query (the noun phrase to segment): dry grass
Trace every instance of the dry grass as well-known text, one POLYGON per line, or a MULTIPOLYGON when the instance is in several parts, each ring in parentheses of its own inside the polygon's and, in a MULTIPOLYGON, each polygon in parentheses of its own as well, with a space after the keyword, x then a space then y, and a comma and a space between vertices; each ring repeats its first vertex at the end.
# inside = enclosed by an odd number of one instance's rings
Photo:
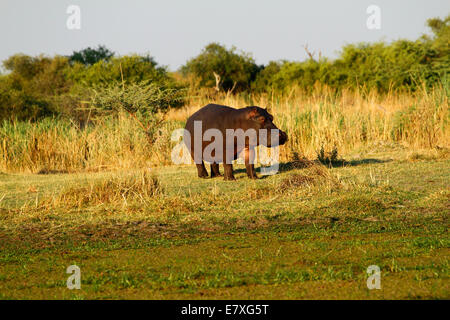
POLYGON ((340 187, 340 183, 338 179, 332 174, 328 168, 318 162, 294 161, 292 164, 293 168, 305 168, 299 173, 295 173, 283 179, 280 183, 279 188, 280 192, 292 191, 296 189, 303 188, 310 188, 314 186, 319 186, 323 189, 336 189, 340 187))
MULTIPOLYGON (((150 143, 136 122, 124 113, 114 120, 103 119, 91 126, 81 129, 71 122, 62 120, 46 120, 35 123, 5 123, 0 126, 0 171, 9 172, 53 173, 58 172, 95 171, 109 169, 125 169, 167 165, 171 164, 171 152, 176 143, 170 140, 173 129, 184 128, 184 121, 194 112, 208 103, 217 103, 239 108, 249 105, 257 105, 268 109, 274 115, 276 125, 288 133, 289 139, 288 143, 280 149, 280 161, 284 162, 293 160, 297 154, 315 160, 320 149, 331 150, 336 147, 343 156, 357 149, 368 148, 381 142, 400 144, 413 150, 446 150, 450 147, 448 117, 449 117, 448 98, 445 88, 438 88, 411 93, 392 93, 381 95, 375 92, 355 91, 343 91, 338 94, 328 88, 319 88, 308 94, 295 88, 287 95, 235 95, 219 94, 213 97, 206 94, 193 94, 186 108, 170 111, 154 142, 150 143)), ((445 152, 437 152, 436 157, 445 156, 445 152)))
POLYGON ((450 150, 446 148, 433 148, 435 149, 431 149, 417 150, 409 152, 407 159, 412 161, 425 160, 429 160, 448 159, 450 156, 450 150))
POLYGON ((35 123, 3 123, 0 127, 0 171, 9 172, 23 172, 44 174, 53 173, 71 173, 80 171, 91 172, 121 168, 143 168, 156 165, 166 165, 171 163, 170 153, 171 149, 170 138, 172 131, 180 126, 173 122, 165 123, 159 131, 154 142, 150 144, 145 134, 133 120, 125 114, 121 114, 117 119, 105 119, 81 129, 75 124, 66 120, 58 119, 48 119, 35 123))
MULTIPOLYGON (((380 142, 394 142, 402 144, 406 147, 417 149, 450 148, 448 119, 449 115, 448 98, 445 88, 436 88, 428 91, 424 89, 415 93, 389 93, 383 96, 374 91, 368 92, 361 90, 354 91, 344 90, 338 95, 328 88, 318 88, 310 95, 299 89, 293 89, 288 96, 264 95, 255 96, 219 95, 215 97, 215 103, 227 105, 238 108, 250 105, 257 105, 264 108, 268 108, 275 118, 274 122, 282 129, 288 133, 289 139, 287 145, 280 150, 281 161, 291 160, 293 154, 300 154, 309 158, 314 158, 322 146, 329 151, 336 147, 341 154, 345 154, 357 148, 380 142)), ((183 120, 203 106, 211 101, 201 95, 191 100, 190 107, 170 112, 168 118, 175 120, 183 120)))
POLYGON ((138 202, 143 203, 161 193, 162 189, 158 178, 148 171, 144 171, 134 174, 116 174, 104 179, 89 181, 87 185, 70 187, 66 189, 48 199, 43 201, 42 206, 61 207, 80 208, 86 206, 97 206, 105 204, 114 205, 126 204, 129 202, 138 202))

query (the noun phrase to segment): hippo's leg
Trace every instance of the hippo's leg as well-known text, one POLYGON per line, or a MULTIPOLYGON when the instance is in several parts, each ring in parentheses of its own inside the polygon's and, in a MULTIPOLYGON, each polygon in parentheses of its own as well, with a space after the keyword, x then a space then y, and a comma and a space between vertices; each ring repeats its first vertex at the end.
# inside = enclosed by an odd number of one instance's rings
POLYGON ((245 149, 244 150, 244 154, 246 170, 247 176, 251 179, 256 179, 258 178, 254 167, 255 153, 254 148, 247 148, 245 149))
POLYGON ((211 163, 211 178, 222 176, 220 173, 219 166, 219 164, 217 163, 211 163))
POLYGON ((202 178, 206 178, 208 177, 208 173, 206 169, 203 160, 201 164, 196 164, 197 169, 198 173, 198 177, 202 178))
POLYGON ((247 165, 246 163, 246 170, 247 176, 251 179, 258 179, 254 166, 254 164, 249 164, 247 165))
POLYGON ((236 180, 233 174, 233 168, 232 164, 228 164, 224 163, 224 180, 236 180))

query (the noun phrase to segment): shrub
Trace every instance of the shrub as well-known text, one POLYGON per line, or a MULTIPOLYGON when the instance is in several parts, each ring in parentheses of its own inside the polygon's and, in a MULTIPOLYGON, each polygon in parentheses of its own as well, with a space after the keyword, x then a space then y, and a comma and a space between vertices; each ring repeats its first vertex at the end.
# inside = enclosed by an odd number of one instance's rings
POLYGON ((124 84, 114 83, 104 86, 100 86, 93 89, 90 105, 90 110, 95 112, 93 115, 116 115, 122 112, 128 113, 139 125, 153 143, 154 136, 162 121, 162 115, 167 111, 169 107, 177 107, 183 105, 185 97, 185 91, 181 89, 167 88, 161 86, 153 82, 144 81, 139 83, 124 84))
POLYGON ((324 146, 322 145, 320 150, 316 152, 317 156, 317 160, 321 163, 325 165, 330 166, 338 164, 342 165, 344 161, 343 160, 338 158, 338 150, 336 146, 335 146, 330 150, 332 151, 325 151, 324 146))
POLYGON ((32 57, 21 54, 14 55, 4 61, 3 65, 10 73, 0 77, 0 119, 35 120, 42 117, 54 115, 65 115, 83 122, 89 115, 81 111, 80 107, 85 107, 87 101, 91 100, 92 88, 113 86, 119 82, 127 85, 142 87, 141 83, 153 83, 152 88, 159 88, 158 91, 151 91, 158 95, 153 99, 161 104, 160 111, 170 106, 175 107, 182 105, 182 86, 176 83, 174 79, 169 76, 165 68, 159 67, 151 56, 134 56, 111 57, 111 53, 103 46, 99 52, 89 48, 70 58, 59 56, 52 57, 42 56, 32 57), (174 93, 181 89, 179 97, 174 93), (159 93, 164 92, 165 99, 159 93), (105 59, 94 62, 102 57, 105 59))

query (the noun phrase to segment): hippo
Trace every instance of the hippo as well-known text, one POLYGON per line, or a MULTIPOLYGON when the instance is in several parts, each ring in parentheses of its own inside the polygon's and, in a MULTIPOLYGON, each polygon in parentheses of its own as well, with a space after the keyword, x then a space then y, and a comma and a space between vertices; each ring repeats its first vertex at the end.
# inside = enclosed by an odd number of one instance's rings
POLYGON ((277 128, 273 121, 273 116, 265 109, 255 106, 250 106, 239 109, 217 104, 208 104, 189 117, 186 123, 183 140, 187 147, 197 167, 198 177, 207 178, 208 174, 203 161, 211 163, 211 178, 221 176, 219 169, 219 163, 224 163, 224 180, 235 180, 233 173, 232 161, 237 159, 243 152, 247 176, 251 179, 257 179, 254 166, 255 148, 261 144, 267 147, 273 147, 285 144, 288 139, 286 133, 277 128))

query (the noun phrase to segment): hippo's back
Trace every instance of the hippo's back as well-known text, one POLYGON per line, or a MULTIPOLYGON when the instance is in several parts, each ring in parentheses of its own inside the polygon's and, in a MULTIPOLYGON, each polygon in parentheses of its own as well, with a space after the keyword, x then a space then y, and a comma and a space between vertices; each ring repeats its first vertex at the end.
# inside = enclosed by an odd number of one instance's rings
POLYGON ((186 130, 190 131, 193 130, 193 125, 194 121, 202 121, 202 126, 204 129, 215 128, 220 129, 226 120, 229 120, 238 110, 227 106, 213 104, 209 104, 204 107, 200 109, 193 114, 189 117, 186 123, 186 130))
MULTIPOLYGON (((203 139, 203 135, 206 130, 213 129, 219 130, 222 134, 222 137, 225 137, 226 129, 233 129, 238 125, 240 112, 236 109, 222 105, 208 104, 189 117, 186 123, 184 137, 184 142, 194 158, 194 150, 197 154, 196 158, 205 160, 206 161, 213 162, 216 160, 207 158, 203 154, 203 149, 212 142, 203 139), (200 141, 201 148, 195 149, 195 141, 200 141), (201 122, 201 126, 199 127, 197 122, 201 122), (196 123, 195 130, 194 129, 194 123, 196 123)), ((223 161, 215 161, 219 163, 223 161)))

